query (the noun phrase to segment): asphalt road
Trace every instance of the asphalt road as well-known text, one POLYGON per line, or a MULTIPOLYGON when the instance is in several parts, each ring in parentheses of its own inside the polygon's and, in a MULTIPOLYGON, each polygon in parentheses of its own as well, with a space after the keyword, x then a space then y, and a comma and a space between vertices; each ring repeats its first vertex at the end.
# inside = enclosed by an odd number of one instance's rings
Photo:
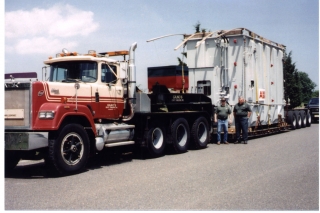
POLYGON ((166 156, 153 159, 138 159, 136 154, 118 155, 111 155, 105 158, 91 162, 85 172, 71 176, 54 178, 47 175, 43 161, 21 161, 11 174, 5 174, 5 210, 319 210, 319 125, 313 123, 311 127, 255 139, 251 139, 247 145, 241 144, 218 145, 210 143, 205 150, 191 150, 183 154, 172 154, 169 150, 166 156))

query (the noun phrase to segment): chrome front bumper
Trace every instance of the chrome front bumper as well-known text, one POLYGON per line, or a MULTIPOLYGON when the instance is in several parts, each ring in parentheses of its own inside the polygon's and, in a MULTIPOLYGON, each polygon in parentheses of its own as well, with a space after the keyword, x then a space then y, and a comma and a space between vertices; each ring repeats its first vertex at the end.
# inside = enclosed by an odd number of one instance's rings
POLYGON ((48 132, 5 132, 5 150, 32 150, 48 146, 48 132))

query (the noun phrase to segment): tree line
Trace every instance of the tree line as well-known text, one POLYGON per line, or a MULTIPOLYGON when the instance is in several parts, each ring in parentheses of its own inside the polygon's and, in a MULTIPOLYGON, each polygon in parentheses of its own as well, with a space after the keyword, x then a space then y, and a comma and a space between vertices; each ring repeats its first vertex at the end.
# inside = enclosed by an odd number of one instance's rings
POLYGON ((309 99, 313 97, 319 97, 319 90, 315 90, 316 85, 309 77, 307 73, 298 70, 296 67, 295 63, 292 62, 292 51, 290 51, 289 54, 284 53, 283 63, 284 85, 285 95, 284 93, 285 99, 286 101, 290 103, 290 107, 293 108, 300 106, 304 103, 308 103, 309 99))

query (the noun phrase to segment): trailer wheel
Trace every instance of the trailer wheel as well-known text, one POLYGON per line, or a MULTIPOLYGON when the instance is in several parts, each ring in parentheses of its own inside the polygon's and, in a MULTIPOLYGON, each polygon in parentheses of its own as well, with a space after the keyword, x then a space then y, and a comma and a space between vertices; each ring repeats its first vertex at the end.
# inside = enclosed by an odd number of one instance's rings
POLYGON ((300 111, 294 111, 294 114, 295 112, 297 122, 295 123, 297 124, 296 127, 298 129, 302 128, 301 127, 301 122, 302 124, 301 120, 301 116, 300 111))
POLYGON ((54 140, 49 140, 49 164, 55 168, 58 173, 63 174, 69 174, 79 172, 84 169, 88 160, 89 156, 90 149, 89 138, 87 133, 81 125, 75 124, 68 124, 59 132, 58 137, 54 140))
POLYGON ((149 129, 147 137, 148 147, 149 153, 154 156, 157 157, 162 155, 164 151, 165 147, 165 138, 163 129, 159 127, 153 127, 149 129))
POLYGON ((300 110, 301 120, 301 128, 305 128, 306 126, 306 121, 307 123, 306 119, 306 115, 304 110, 300 110))
POLYGON ((310 110, 307 110, 306 113, 306 126, 309 127, 311 126, 312 120, 310 112, 310 110))
POLYGON ((191 136, 196 147, 197 148, 199 149, 206 148, 210 138, 210 133, 207 120, 203 117, 199 117, 194 123, 191 130, 191 136))
POLYGON ((297 121, 295 113, 293 111, 289 111, 288 114, 288 122, 291 127, 292 130, 295 130, 297 125, 297 121))
POLYGON ((175 120, 171 126, 172 143, 174 148, 177 153, 183 153, 187 151, 190 138, 190 131, 188 123, 185 118, 177 118, 179 119, 175 120))
POLYGON ((19 162, 21 158, 20 159, 20 155, 17 152, 13 151, 5 151, 5 171, 8 172, 14 169, 19 162))

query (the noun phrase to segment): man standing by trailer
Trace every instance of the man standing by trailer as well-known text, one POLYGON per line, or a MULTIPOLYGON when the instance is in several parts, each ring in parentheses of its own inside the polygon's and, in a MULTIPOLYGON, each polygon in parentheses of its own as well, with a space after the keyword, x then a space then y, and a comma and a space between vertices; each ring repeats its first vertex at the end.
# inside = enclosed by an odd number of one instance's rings
POLYGON ((226 105, 226 101, 223 97, 220 101, 221 104, 216 107, 215 120, 217 120, 218 124, 217 122, 217 145, 220 145, 221 137, 221 129, 223 129, 224 135, 224 144, 228 144, 227 140, 228 134, 228 127, 229 115, 231 114, 231 110, 229 106, 226 105))
POLYGON ((238 102, 234 107, 233 113, 234 115, 235 121, 236 135, 236 139, 235 144, 240 142, 240 133, 242 129, 242 137, 244 141, 244 145, 248 143, 248 119, 250 118, 252 111, 249 105, 247 104, 242 96, 240 96, 238 100, 238 102))

